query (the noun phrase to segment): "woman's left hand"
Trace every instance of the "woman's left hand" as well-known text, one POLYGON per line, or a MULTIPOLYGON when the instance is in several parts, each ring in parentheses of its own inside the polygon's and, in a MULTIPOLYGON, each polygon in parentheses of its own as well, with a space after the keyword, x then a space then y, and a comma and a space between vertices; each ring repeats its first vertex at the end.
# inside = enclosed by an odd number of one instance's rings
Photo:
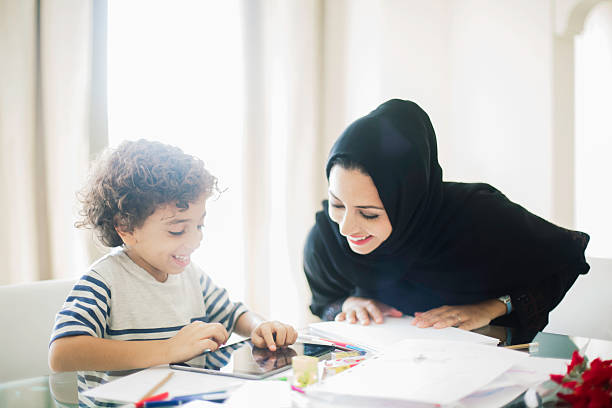
POLYGON ((492 299, 477 304, 456 306, 444 306, 432 309, 428 311, 415 313, 415 317, 411 324, 421 328, 432 327, 436 328, 455 327, 466 330, 473 330, 487 325, 495 318, 504 315, 506 311, 506 306, 500 301, 496 299, 492 299))
POLYGON ((267 347, 270 351, 276 351, 277 347, 287 346, 295 343, 298 335, 296 330, 292 326, 276 321, 265 321, 258 324, 251 333, 251 340, 254 345, 261 348, 267 347))

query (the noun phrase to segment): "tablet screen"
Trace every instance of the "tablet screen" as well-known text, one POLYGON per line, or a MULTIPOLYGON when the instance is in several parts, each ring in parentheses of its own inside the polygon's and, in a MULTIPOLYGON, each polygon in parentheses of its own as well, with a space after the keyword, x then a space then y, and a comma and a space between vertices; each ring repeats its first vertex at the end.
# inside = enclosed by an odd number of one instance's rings
POLYGON ((214 352, 206 352, 187 362, 171 364, 171 368, 215 374, 234 376, 243 378, 256 379, 264 378, 291 367, 291 360, 293 356, 305 355, 318 357, 334 350, 334 346, 304 343, 296 343, 287 347, 280 348, 273 352, 266 348, 255 348, 249 339, 234 344, 222 347, 214 352))

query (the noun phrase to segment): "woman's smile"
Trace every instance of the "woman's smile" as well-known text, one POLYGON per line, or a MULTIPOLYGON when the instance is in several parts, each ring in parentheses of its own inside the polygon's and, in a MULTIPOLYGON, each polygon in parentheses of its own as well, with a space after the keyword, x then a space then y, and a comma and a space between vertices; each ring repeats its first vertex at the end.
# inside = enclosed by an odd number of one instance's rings
POLYGON ((352 235, 347 237, 350 244, 359 245, 359 246, 364 245, 372 240, 373 236, 372 235, 358 236, 352 236, 352 235))

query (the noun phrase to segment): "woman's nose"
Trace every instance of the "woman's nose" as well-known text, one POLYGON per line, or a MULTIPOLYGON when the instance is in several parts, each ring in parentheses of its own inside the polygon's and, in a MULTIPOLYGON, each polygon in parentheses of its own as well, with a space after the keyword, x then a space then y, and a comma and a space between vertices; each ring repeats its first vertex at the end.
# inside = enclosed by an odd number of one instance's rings
POLYGON ((340 233, 345 236, 351 235, 352 234, 356 232, 356 225, 355 218, 351 215, 349 211, 345 211, 344 216, 341 223, 340 224, 340 233))

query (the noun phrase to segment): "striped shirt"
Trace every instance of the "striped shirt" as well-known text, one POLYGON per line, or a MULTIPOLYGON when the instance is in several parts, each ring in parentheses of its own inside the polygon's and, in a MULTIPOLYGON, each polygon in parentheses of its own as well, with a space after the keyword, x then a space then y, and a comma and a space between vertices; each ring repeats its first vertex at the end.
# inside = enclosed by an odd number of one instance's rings
MULTIPOLYGON (((169 275, 165 282, 159 282, 130 259, 121 248, 117 248, 93 264, 88 271, 74 286, 57 316, 50 343, 64 336, 86 335, 107 339, 131 341, 168 339, 174 336, 182 327, 196 320, 221 323, 230 334, 239 316, 248 310, 244 305, 230 300, 225 289, 217 287, 201 269, 191 262, 181 274, 169 275)), ((128 372, 79 371, 78 376, 79 406, 94 406, 93 401, 82 395, 82 391, 107 382, 128 372)))

